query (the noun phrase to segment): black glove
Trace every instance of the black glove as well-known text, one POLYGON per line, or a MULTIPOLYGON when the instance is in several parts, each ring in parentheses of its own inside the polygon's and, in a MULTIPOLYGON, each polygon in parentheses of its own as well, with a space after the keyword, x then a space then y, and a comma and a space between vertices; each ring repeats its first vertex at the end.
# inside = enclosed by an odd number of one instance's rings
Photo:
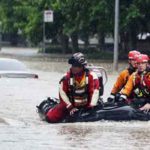
POLYGON ((115 102, 118 102, 121 95, 122 94, 118 93, 115 95, 115 102))
POLYGON ((117 103, 119 105, 125 105, 126 103, 126 99, 128 98, 124 95, 120 95, 120 96, 117 103))
POLYGON ((107 99, 107 102, 110 103, 114 103, 115 99, 115 95, 111 94, 110 95, 107 99))

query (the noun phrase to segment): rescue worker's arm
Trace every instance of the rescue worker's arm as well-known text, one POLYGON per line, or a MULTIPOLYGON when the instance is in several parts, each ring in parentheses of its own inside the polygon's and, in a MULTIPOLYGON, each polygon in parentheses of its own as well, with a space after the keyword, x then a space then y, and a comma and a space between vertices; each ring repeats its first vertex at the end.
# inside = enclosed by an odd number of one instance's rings
POLYGON ((123 71, 122 71, 118 77, 116 83, 115 83, 111 92, 111 94, 115 95, 116 94, 119 92, 120 92, 120 91, 125 85, 126 81, 128 78, 129 74, 127 69, 123 71))
POLYGON ((90 72, 89 77, 89 107, 91 107, 96 106, 99 98, 99 88, 100 84, 99 86, 99 80, 97 76, 94 72, 90 72))
POLYGON ((130 97, 130 95, 133 90, 134 85, 133 81, 134 79, 134 75, 132 74, 129 78, 125 86, 121 91, 121 96, 124 95, 125 100, 129 95, 130 97))
POLYGON ((67 76, 66 76, 62 79, 64 80, 61 80, 59 87, 59 95, 60 101, 65 103, 67 109, 70 110, 73 108, 73 107, 70 101, 68 96, 67 95, 69 88, 69 86, 67 76))

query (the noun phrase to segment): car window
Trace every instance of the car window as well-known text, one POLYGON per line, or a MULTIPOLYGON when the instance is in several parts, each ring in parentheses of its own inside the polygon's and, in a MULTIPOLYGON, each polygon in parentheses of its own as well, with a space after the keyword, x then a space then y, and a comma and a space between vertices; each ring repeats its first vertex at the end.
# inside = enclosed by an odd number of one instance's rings
POLYGON ((0 59, 0 71, 27 71, 27 67, 21 62, 17 60, 13 59, 0 59))

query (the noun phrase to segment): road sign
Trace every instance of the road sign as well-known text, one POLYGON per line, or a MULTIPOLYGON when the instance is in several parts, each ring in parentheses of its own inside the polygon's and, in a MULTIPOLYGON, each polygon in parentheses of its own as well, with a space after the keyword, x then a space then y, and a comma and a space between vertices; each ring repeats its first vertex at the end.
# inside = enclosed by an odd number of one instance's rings
POLYGON ((53 11, 51 10, 45 10, 44 13, 44 22, 53 22, 53 17, 54 19, 53 15, 53 11))

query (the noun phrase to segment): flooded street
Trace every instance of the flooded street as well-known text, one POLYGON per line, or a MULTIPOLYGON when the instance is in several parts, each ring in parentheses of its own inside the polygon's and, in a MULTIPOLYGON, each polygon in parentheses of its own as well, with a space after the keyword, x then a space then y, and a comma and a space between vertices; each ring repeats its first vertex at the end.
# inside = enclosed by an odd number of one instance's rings
MULTIPOLYGON (((58 84, 59 80, 68 68, 69 66, 64 62, 54 62, 42 59, 36 59, 13 56, 21 60, 35 73, 39 74, 39 79, 16 79, 0 78, 0 150, 75 150, 79 149, 86 150, 130 150, 149 150, 150 146, 150 122, 142 122, 138 121, 128 122, 113 122, 103 121, 87 123, 53 124, 49 124, 40 120, 38 115, 36 112, 36 106, 44 99, 49 96, 58 97, 58 84)), ((117 76, 109 73, 109 79, 105 87, 104 101, 108 96, 117 76)), ((112 65, 113 64, 102 64, 102 68, 103 67, 107 68, 108 73, 112 65)), ((10 55, 0 55, 0 57, 13 57, 10 55)))

